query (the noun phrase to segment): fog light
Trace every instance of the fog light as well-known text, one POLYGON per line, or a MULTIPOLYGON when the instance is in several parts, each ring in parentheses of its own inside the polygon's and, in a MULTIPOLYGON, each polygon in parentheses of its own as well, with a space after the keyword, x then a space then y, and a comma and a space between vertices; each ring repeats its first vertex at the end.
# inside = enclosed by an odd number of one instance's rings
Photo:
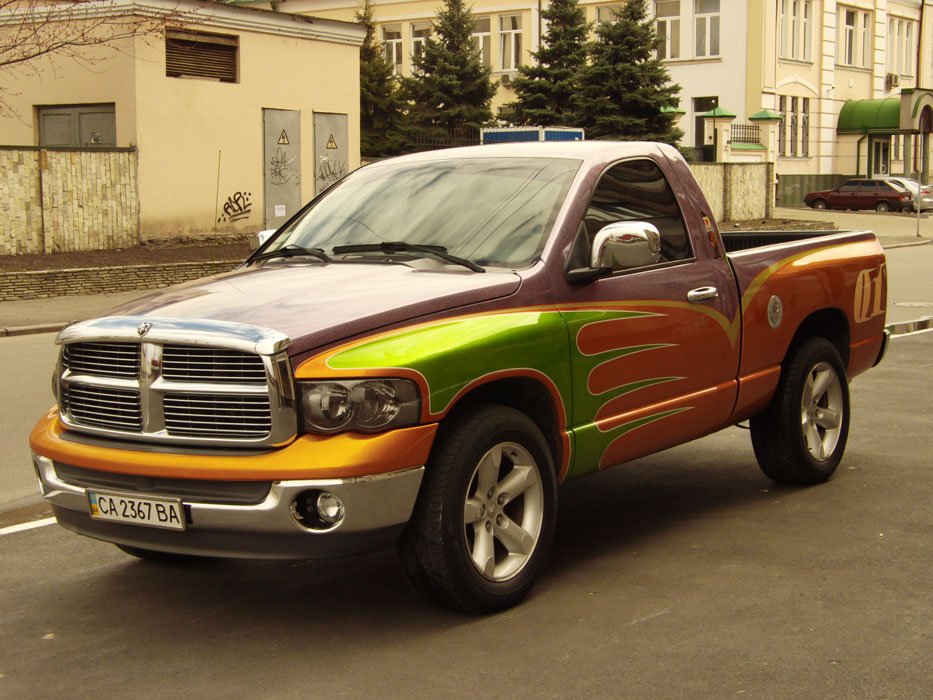
POLYGON ((345 512, 344 505, 339 497, 329 492, 321 492, 318 496, 316 502, 316 506, 320 519, 329 524, 335 524, 339 522, 343 519, 345 512))

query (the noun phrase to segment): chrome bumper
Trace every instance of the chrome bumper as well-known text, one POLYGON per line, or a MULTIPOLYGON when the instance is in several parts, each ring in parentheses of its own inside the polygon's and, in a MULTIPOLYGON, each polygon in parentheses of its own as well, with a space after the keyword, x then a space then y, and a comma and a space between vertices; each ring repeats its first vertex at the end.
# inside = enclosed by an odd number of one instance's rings
MULTIPOLYGON (((85 488, 68 483, 59 477, 52 460, 33 453, 33 460, 40 484, 40 490, 61 525, 80 534, 118 544, 184 554, 253 558, 312 558, 341 556, 377 550, 392 544, 411 515, 424 472, 423 466, 371 477, 340 479, 274 481, 267 496, 255 505, 204 503, 182 497, 189 522, 183 532, 91 519, 85 488), (293 503, 300 493, 314 490, 329 491, 344 501, 345 517, 328 530, 318 530, 303 526, 293 514, 293 503)), ((148 491, 137 495, 156 497, 160 493, 148 491)))

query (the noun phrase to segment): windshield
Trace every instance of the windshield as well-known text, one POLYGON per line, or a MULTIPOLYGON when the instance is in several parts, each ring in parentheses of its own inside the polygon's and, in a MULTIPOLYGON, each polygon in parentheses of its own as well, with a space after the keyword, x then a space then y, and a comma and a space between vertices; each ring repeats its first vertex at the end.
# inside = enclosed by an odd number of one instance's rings
POLYGON ((319 249, 332 255, 334 247, 394 242, 445 247, 447 252, 485 266, 518 268, 530 265, 540 254, 559 208, 580 165, 580 160, 541 158, 486 158, 409 163, 384 163, 363 168, 335 186, 281 233, 266 251, 292 245, 319 249))

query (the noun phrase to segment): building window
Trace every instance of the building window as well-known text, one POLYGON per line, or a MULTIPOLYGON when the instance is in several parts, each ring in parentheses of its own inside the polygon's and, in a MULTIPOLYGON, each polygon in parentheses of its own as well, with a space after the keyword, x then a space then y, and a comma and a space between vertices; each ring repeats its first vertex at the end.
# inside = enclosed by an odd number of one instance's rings
POLYGON ((782 115, 782 120, 778 127, 778 152, 780 156, 786 156, 787 152, 786 131, 788 119, 787 112, 787 98, 784 96, 779 96, 778 101, 778 112, 782 115))
POLYGON ((778 152, 779 156, 800 157, 809 157, 810 153, 809 143, 810 139, 810 98, 790 96, 778 96, 778 111, 782 116, 782 121, 778 127, 778 152))
POLYGON ((780 14, 779 27, 779 55, 783 58, 806 61, 810 61, 812 57, 812 0, 780 0, 779 7, 780 14))
POLYGON ((474 21, 474 27, 472 35, 475 40, 481 63, 486 66, 491 66, 491 23, 490 18, 479 18, 474 21))
POLYGON ((168 30, 166 34, 166 76, 177 78, 198 78, 236 84, 238 77, 238 37, 186 31, 168 30))
POLYGON ((432 26, 430 22, 424 22, 411 25, 412 41, 412 50, 411 54, 413 59, 423 57, 426 39, 431 36, 432 30, 432 26))
POLYGON ((888 31, 887 72, 891 74, 909 76, 914 76, 914 49, 913 45, 914 29, 914 22, 903 18, 890 17, 888 31))
POLYGON ((111 148, 116 146, 115 103, 98 104, 37 107, 37 120, 39 127, 39 145, 45 147, 94 148, 111 148))
POLYGON ((680 58, 680 0, 659 0, 656 2, 657 32, 658 42, 657 55, 660 60, 680 58))
POLYGON ((521 48, 522 30, 521 15, 499 16, 500 47, 501 71, 515 71, 521 64, 521 48))
POLYGON ((399 25, 383 27, 383 44, 386 61, 393 67, 394 74, 401 74, 403 54, 401 28, 399 25))
POLYGON ((611 5, 599 6, 596 9, 596 20, 595 24, 598 29, 599 24, 615 21, 617 14, 622 10, 622 5, 618 4, 611 5))
POLYGON ((848 8, 841 6, 836 14, 842 18, 839 30, 840 34, 837 44, 837 63, 842 65, 866 68, 870 66, 871 58, 871 12, 848 8))
POLYGON ((695 53, 696 57, 720 56, 720 0, 695 0, 695 53))
POLYGON ((800 155, 803 157, 809 157, 809 114, 810 98, 801 98, 801 115, 800 119, 801 133, 800 155))

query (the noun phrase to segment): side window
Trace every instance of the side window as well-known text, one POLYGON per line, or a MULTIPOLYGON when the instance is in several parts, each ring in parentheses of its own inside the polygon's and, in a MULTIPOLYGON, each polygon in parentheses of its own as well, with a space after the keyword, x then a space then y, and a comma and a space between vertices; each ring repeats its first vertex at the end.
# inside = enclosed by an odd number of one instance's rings
POLYGON ((840 192, 847 192, 856 193, 859 188, 859 181, 851 180, 844 183, 839 189, 840 192))
POLYGON ((590 244, 600 229, 611 223, 633 221, 646 222, 655 225, 661 234, 661 261, 665 262, 689 259, 692 255, 689 237, 675 196, 657 163, 647 159, 638 159, 615 165, 602 175, 584 215, 584 223, 590 244))
POLYGON ((886 182, 879 182, 878 187, 882 194, 889 195, 895 195, 900 193, 899 189, 890 183, 886 182))

